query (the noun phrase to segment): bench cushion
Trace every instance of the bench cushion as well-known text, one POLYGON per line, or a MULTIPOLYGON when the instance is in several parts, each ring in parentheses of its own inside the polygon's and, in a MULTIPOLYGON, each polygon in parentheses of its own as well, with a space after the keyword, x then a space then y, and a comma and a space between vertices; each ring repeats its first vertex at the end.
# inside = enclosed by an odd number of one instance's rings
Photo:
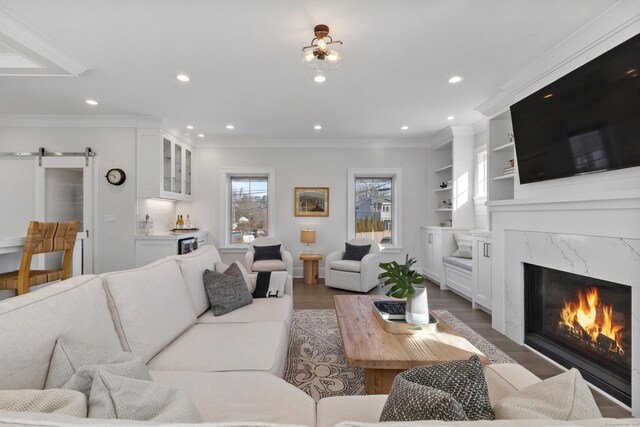
POLYGON ((280 260, 275 260, 271 259, 267 260, 255 261, 252 266, 252 271, 256 272, 277 271, 286 271, 286 265, 284 261, 280 260))
POLYGON ((122 350, 108 307, 101 278, 93 275, 76 276, 60 283, 53 284, 21 296, 0 301, 0 389, 43 389, 45 384, 50 361, 57 339, 62 338, 65 342, 93 346, 99 346, 115 350, 122 350))
POLYGON ((253 323, 198 324, 192 327, 174 341, 150 361, 147 366, 152 370, 184 370, 206 372, 239 371, 251 371, 269 373, 279 376, 283 375, 287 349, 287 331, 284 322, 262 322, 253 323))
POLYGON ((452 265, 471 272, 472 270, 473 263, 472 259, 462 258, 450 256, 446 256, 448 257, 443 257, 443 262, 446 264, 452 265))

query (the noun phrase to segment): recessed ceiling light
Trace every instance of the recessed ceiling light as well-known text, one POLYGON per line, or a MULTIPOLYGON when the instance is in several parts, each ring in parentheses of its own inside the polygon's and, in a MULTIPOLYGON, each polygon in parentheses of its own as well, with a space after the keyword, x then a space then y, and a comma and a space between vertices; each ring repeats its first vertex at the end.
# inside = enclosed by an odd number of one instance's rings
POLYGON ((458 83, 464 80, 464 77, 461 75, 455 75, 451 77, 448 80, 449 83, 454 84, 458 83))
POLYGON ((320 125, 315 125, 314 128, 316 130, 321 130, 322 128, 322 126, 320 125))
POLYGON ((195 128, 191 125, 187 125, 186 128, 190 130, 194 129, 195 128))
POLYGON ((449 116, 448 115, 447 120, 452 121, 450 120, 454 120, 455 117, 453 116, 449 116))
POLYGON ((198 137, 203 138, 206 136, 203 134, 198 134, 198 137))
POLYGON ((86 98, 85 103, 92 106, 97 106, 98 104, 99 103, 95 100, 91 99, 87 99, 86 98))
POLYGON ((549 93, 547 94, 542 98, 547 99, 548 99, 554 96, 554 94, 553 93, 549 93))
POLYGON ((405 125, 399 128, 404 131, 404 130, 408 130, 409 128, 409 127, 405 125))
POLYGON ((630 75, 636 72, 637 71, 634 67, 634 69, 630 69, 625 73, 630 75))
POLYGON ((227 126, 226 124, 226 129, 232 130, 233 128, 234 130, 234 125, 228 124, 227 126))
POLYGON ((190 81, 190 77, 185 74, 178 74, 176 77, 179 81, 184 82, 188 82, 190 81))
POLYGON ((326 81, 326 77, 322 75, 317 75, 314 77, 314 81, 317 83, 322 83, 326 81))

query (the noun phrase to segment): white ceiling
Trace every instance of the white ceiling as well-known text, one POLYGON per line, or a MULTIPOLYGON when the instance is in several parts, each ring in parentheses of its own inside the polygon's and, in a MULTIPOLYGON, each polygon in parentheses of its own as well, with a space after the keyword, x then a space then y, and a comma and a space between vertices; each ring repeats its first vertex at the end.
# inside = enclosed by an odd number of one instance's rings
POLYGON ((0 77, 0 114, 86 114, 115 115, 130 114, 162 117, 179 126, 195 125, 194 133, 206 133, 205 141, 223 137, 266 138, 310 137, 351 138, 427 137, 450 124, 472 124, 482 117, 472 109, 492 96, 510 77, 614 4, 615 0, 330 0, 324 1, 292 0, 181 0, 0 0, 0 6, 70 54, 94 67, 78 77, 0 77), (324 22, 344 42, 342 66, 327 74, 327 83, 317 84, 312 81, 314 74, 301 63, 300 49, 313 38, 313 25, 324 22), (447 83, 448 76, 462 73, 466 80, 455 86, 447 83), (181 71, 191 76, 191 83, 179 83, 174 76, 181 71), (88 97, 100 101, 99 107, 89 107, 83 102, 88 97), (230 122, 237 128, 231 132, 224 128, 230 122), (313 131, 315 123, 323 125, 322 131, 313 131), (409 131, 399 131, 400 125, 409 125, 409 131), (448 115, 456 116, 453 122, 446 121, 448 115))

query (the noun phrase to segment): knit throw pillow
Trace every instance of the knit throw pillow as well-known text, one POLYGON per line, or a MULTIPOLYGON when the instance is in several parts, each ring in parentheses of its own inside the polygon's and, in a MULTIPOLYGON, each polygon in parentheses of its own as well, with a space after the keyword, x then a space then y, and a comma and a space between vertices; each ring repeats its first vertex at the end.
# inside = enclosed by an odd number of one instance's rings
POLYGON ((449 421, 478 420, 493 420, 494 416, 489 398, 487 385, 485 380, 483 366, 478 356, 473 355, 468 361, 461 360, 435 365, 417 367, 401 373, 396 376, 381 415, 380 421, 408 421, 433 419, 449 421))
POLYGON ((211 306, 214 316, 221 316, 234 310, 252 303, 253 299, 242 276, 236 276, 220 273, 206 269, 203 275, 203 281, 211 306))

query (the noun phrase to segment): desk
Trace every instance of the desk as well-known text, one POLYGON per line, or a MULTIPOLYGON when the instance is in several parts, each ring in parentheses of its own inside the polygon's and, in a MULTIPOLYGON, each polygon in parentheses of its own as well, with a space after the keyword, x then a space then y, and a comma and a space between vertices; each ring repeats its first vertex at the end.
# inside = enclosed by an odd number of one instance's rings
POLYGON ((322 259, 322 255, 318 254, 301 254, 299 259, 303 261, 304 267, 304 284, 310 285, 311 284, 318 284, 318 262, 322 259))

